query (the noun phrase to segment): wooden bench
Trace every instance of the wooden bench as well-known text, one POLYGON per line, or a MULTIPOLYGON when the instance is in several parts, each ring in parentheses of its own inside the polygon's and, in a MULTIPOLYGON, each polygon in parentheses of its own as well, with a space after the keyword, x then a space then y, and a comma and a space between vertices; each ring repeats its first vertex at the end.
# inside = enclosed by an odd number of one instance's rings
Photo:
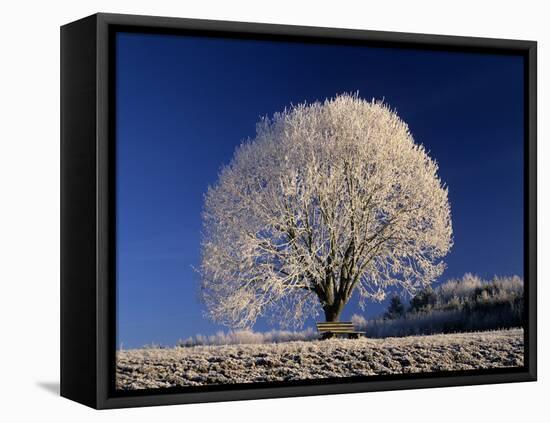
POLYGON ((321 335, 323 339, 328 339, 338 335, 345 335, 349 338, 357 339, 360 335, 364 335, 364 332, 355 331, 354 327, 352 322, 320 322, 316 323, 317 329, 321 335))

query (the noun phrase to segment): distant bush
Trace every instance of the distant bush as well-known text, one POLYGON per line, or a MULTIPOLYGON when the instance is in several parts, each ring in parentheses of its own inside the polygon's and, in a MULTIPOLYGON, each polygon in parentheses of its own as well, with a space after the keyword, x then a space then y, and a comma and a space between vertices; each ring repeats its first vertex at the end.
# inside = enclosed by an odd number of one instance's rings
POLYGON ((386 312, 384 315, 385 318, 390 319, 394 319, 402 317, 405 313, 405 307, 401 299, 397 296, 393 296, 390 301, 390 303, 386 312))
POLYGON ((431 287, 428 287, 417 294, 411 299, 409 308, 409 312, 415 313, 420 312, 425 312, 431 310, 435 305, 437 301, 437 295, 431 287))
POLYGON ((242 330, 225 332, 220 331, 214 335, 206 336, 200 334, 178 341, 177 347, 188 347, 208 345, 224 345, 247 344, 259 344, 278 343, 294 341, 304 341, 308 340, 319 339, 318 333, 312 329, 309 328, 303 331, 294 331, 274 330, 267 332, 255 332, 251 330, 242 330))
MULTIPOLYGON (((167 345, 158 343, 150 343, 142 346, 141 349, 166 349, 171 348, 167 345)), ((122 350, 122 347, 119 349, 122 350)))
POLYGON ((399 316, 396 310, 400 310, 399 304, 393 298, 387 311, 383 317, 361 321, 360 316, 352 317, 357 330, 365 330, 368 336, 373 338, 395 336, 402 336, 489 330, 516 327, 521 327, 523 319, 523 280, 517 276, 509 277, 496 277, 490 281, 485 281, 471 274, 466 274, 463 278, 450 280, 435 289, 428 288, 418 293, 411 299, 408 310, 399 316))
POLYGON ((351 318, 351 320, 356 330, 362 330, 366 327, 367 323, 367 320, 362 316, 357 314, 353 314, 351 318))

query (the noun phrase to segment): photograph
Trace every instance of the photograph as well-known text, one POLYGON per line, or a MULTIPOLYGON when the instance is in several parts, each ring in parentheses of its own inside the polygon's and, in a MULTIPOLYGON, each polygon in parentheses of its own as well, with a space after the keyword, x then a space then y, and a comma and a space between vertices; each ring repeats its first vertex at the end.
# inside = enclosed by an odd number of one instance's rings
POLYGON ((2 190, 2 334, 2 422, 41 422, 48 415, 62 422, 93 423, 167 421, 242 423, 353 423, 360 419, 382 423, 538 423, 549 412, 550 366, 544 366, 550 310, 546 303, 550 228, 543 216, 550 216, 550 141, 549 110, 550 26, 541 1, 498 3, 464 0, 452 6, 436 0, 361 2, 210 0, 94 0, 6 2, 2 26, 2 190))
POLYGON ((293 39, 168 33, 123 29, 114 32, 114 124, 116 327, 115 386, 118 393, 189 388, 365 381, 385 376, 476 374, 483 371, 524 369, 526 358, 525 262, 526 218, 526 57, 505 50, 490 52, 293 39))

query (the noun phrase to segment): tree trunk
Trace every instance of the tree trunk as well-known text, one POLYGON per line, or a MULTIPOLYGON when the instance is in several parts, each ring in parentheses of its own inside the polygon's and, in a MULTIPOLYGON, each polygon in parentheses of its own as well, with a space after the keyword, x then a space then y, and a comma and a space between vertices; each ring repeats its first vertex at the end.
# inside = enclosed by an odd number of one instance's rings
POLYGON ((325 317, 326 322, 337 322, 341 313, 343 306, 338 304, 336 305, 328 305, 323 308, 324 309, 325 317))
MULTIPOLYGON (((328 304, 323 307, 326 322, 338 322, 340 315, 344 305, 344 302, 338 301, 333 304, 328 305, 328 304)), ((327 332, 322 335, 322 339, 329 339, 334 337, 334 333, 327 332)))

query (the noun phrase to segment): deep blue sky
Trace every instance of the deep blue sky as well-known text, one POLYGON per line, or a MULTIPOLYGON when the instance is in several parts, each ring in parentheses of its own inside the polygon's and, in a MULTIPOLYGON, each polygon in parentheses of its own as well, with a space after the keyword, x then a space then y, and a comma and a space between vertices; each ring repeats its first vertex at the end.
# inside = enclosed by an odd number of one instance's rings
MULTIPOLYGON (((229 162, 236 146, 246 137, 253 136, 258 118, 279 111, 290 104, 324 99, 345 92, 359 92, 360 97, 383 99, 408 123, 416 141, 425 145, 440 165, 440 176, 449 187, 454 231, 454 247, 446 259, 448 267, 441 280, 472 272, 483 276, 523 274, 523 62, 521 57, 359 47, 161 35, 118 33, 116 46, 117 182, 117 344, 129 348, 153 342, 169 344, 198 333, 210 334, 223 328, 203 318, 203 306, 198 300, 198 276, 191 267, 199 265, 202 198, 209 184, 215 184, 220 166, 229 162)), ((344 320, 359 311, 357 305, 349 303, 343 313, 344 320)), ((366 316, 381 313, 381 305, 368 306, 366 316)), ((263 320, 254 329, 272 329, 263 320)))

